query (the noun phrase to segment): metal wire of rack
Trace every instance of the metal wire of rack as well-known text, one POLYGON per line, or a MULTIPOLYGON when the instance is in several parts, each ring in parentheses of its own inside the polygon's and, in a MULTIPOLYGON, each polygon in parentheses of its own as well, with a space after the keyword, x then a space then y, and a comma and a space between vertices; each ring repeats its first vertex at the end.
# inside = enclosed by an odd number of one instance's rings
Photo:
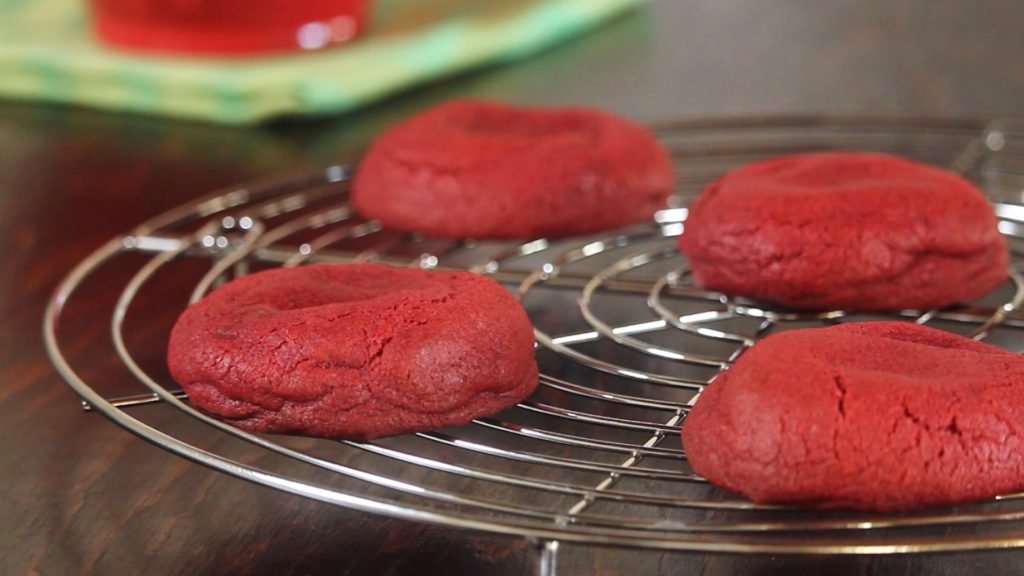
POLYGON ((439 240, 391 230, 361 218, 344 202, 352 169, 342 166, 222 191, 158 216, 105 244, 73 269, 54 294, 44 318, 45 343, 56 369, 82 398, 84 405, 152 443, 201 464, 241 478, 327 503, 411 520, 523 536, 537 543, 541 574, 555 574, 559 542, 686 551, 867 554, 1024 547, 1024 494, 1005 495, 991 502, 898 514, 808 511, 754 504, 711 487, 688 467, 677 431, 703 387, 757 339, 775 331, 877 317, 838 311, 801 314, 699 289, 693 284, 674 242, 685 226, 687 200, 725 169, 765 156, 823 149, 862 149, 892 152, 954 169, 982 186, 992 199, 1014 255, 1008 285, 982 301, 942 310, 899 312, 891 316, 951 329, 1016 350, 1024 349, 1024 279, 1018 273, 1024 227, 1024 126, 1011 121, 939 120, 892 118, 801 117, 674 122, 653 128, 676 160, 679 182, 673 202, 650 223, 587 238, 509 243, 439 240), (512 287, 528 309, 536 331, 541 386, 531 398, 503 412, 465 426, 370 442, 316 440, 245 433, 194 410, 162 369, 162 348, 176 313, 227 279, 263 267, 374 260, 424 268, 460 268, 491 275, 512 287), (110 307, 110 354, 62 348, 61 333, 74 328, 74 306, 110 307), (90 299, 89 284, 123 283, 117 301, 102 303, 90 299), (165 286, 195 286, 169 298, 165 286), (97 367, 89 363, 108 356, 114 360, 97 367))

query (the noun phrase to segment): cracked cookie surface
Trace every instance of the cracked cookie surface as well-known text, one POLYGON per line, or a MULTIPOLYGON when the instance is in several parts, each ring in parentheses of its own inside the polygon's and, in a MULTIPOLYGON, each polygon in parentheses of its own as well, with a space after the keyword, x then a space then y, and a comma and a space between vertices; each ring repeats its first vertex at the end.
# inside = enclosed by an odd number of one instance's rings
POLYGON ((692 205, 678 246, 689 259, 694 278, 707 288, 796 308, 861 310, 930 309, 981 297, 998 287, 1007 277, 1008 254, 1005 241, 998 231, 993 209, 980 190, 956 174, 890 155, 841 152, 794 155, 753 163, 728 173, 709 185, 692 205))
POLYGON ((417 231, 440 237, 509 238, 562 237, 599 231, 650 219, 657 209, 664 207, 674 184, 672 163, 664 149, 646 128, 600 110, 581 108, 520 108, 492 102, 461 100, 442 104, 419 114, 385 132, 374 143, 361 162, 353 184, 352 203, 362 215, 398 229, 417 231))
POLYGON ((683 445, 693 469, 715 484, 761 503, 786 503, 814 507, 890 511, 974 501, 1024 489, 1024 359, 1020 355, 944 331, 904 322, 869 322, 783 332, 760 341, 704 390, 682 426, 683 445))
POLYGON ((460 424, 515 404, 533 392, 538 380, 532 327, 522 307, 508 291, 492 279, 466 272, 425 271, 374 264, 317 265, 260 272, 229 282, 187 309, 175 324, 168 348, 168 363, 172 376, 183 386, 195 406, 245 430, 340 438, 367 439, 460 424))

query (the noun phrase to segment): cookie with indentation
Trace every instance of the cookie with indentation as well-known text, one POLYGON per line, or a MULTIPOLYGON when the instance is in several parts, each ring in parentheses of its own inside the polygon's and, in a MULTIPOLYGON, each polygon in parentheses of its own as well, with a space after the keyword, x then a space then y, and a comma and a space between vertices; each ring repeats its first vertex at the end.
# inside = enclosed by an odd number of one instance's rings
POLYGON ((521 108, 493 102, 462 100, 442 104, 408 119, 378 137, 360 164, 353 185, 352 202, 362 216, 378 219, 387 226, 441 237, 508 238, 563 237, 615 228, 650 219, 657 209, 664 207, 674 184, 673 166, 667 153, 646 128, 606 112, 587 108, 521 108))
POLYGON ((245 430, 338 438, 367 439, 461 424, 515 404, 532 393, 538 382, 532 327, 520 303, 495 280, 466 272, 427 271, 374 264, 342 264, 270 270, 246 276, 222 286, 186 310, 172 329, 167 359, 172 376, 186 389, 192 405, 245 430))
POLYGON ((715 484, 762 503, 885 511, 902 510, 975 501, 1024 489, 1024 359, 1019 354, 933 328, 903 322, 869 322, 783 332, 766 338, 745 352, 732 367, 718 376, 703 392, 683 423, 682 435, 685 452, 694 470, 715 484))
POLYGON ((711 289, 801 309, 839 309, 872 311, 904 309, 931 309, 984 296, 1002 284, 1007 276, 1008 252, 989 201, 977 187, 952 172, 884 154, 840 152, 794 155, 753 163, 726 174, 708 186, 691 206, 678 246, 687 255, 695 280, 711 289))

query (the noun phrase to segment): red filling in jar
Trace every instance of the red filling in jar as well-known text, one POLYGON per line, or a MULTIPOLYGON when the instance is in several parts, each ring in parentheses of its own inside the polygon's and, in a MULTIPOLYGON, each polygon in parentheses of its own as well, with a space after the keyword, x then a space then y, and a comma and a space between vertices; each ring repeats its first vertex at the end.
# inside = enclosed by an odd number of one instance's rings
POLYGON ((93 27, 99 38, 110 45, 130 50, 171 53, 241 55, 250 53, 316 50, 348 42, 360 34, 365 28, 370 0, 265 0, 258 2, 243 0, 91 0, 93 27))

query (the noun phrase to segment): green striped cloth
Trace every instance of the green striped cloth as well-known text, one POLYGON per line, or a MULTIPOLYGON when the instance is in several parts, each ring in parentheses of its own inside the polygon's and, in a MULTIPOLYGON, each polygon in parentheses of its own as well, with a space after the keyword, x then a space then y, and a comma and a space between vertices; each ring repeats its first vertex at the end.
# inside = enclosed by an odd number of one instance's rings
POLYGON ((581 32, 644 0, 376 0, 370 33, 351 45, 322 52, 232 60, 147 57, 125 54, 102 47, 88 34, 84 0, 0 0, 0 97, 53 101, 226 123, 249 123, 284 114, 323 114, 350 110, 405 87, 486 63, 519 59, 581 32))

